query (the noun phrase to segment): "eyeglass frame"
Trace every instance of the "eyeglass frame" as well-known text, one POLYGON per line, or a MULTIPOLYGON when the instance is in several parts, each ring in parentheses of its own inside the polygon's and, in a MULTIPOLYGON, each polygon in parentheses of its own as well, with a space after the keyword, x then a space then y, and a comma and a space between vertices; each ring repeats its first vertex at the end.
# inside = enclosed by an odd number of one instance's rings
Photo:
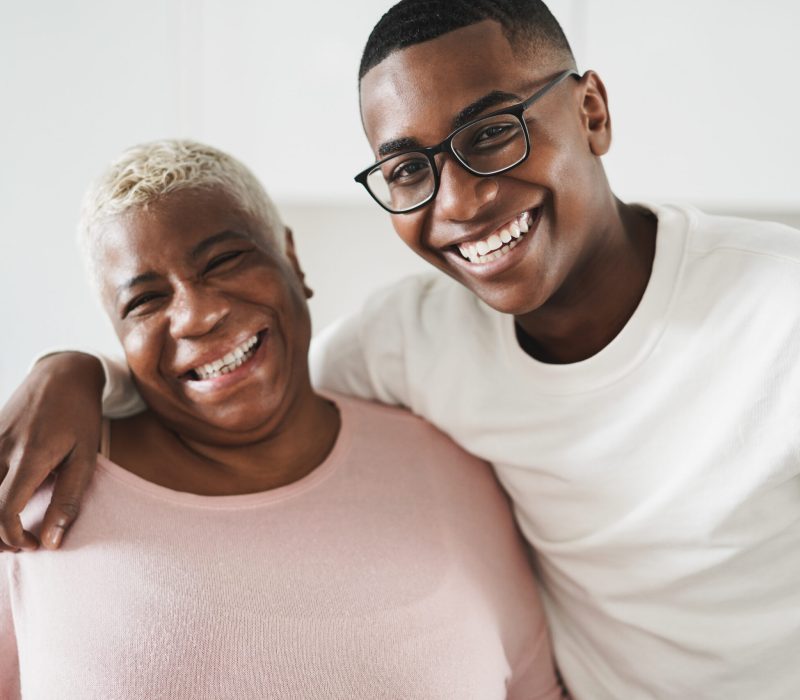
POLYGON ((526 161, 530 154, 531 146, 529 131, 523 115, 528 108, 567 78, 573 76, 580 78, 580 74, 575 69, 568 69, 558 75, 536 91, 532 96, 517 104, 480 116, 458 127, 437 145, 428 147, 422 147, 392 154, 378 161, 356 175, 353 180, 363 185, 372 198, 385 210, 392 214, 410 214, 430 203, 437 195, 440 185, 440 172, 433 157, 440 153, 448 153, 454 158, 455 162, 472 175, 479 177, 491 177, 507 172, 526 161), (464 162, 452 146, 452 141, 458 134, 483 120, 506 114, 516 117, 522 126, 526 144, 524 156, 513 164, 489 173, 477 172, 464 162), (434 178, 434 185, 431 194, 423 201, 407 209, 397 211, 390 208, 375 195, 367 184, 368 176, 383 164, 404 154, 402 153, 419 153, 424 155, 430 163, 434 178))

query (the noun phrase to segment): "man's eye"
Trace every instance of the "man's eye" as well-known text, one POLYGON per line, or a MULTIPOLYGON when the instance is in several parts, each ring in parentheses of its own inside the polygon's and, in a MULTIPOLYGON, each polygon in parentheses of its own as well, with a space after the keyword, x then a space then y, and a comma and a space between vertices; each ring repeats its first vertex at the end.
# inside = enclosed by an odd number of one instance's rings
POLYGON ((204 272, 208 272, 226 263, 236 259, 243 255, 244 251, 231 251, 215 257, 209 261, 205 268, 204 272))
POLYGON ((387 179, 390 184, 405 184, 414 183, 428 176, 430 165, 427 159, 418 158, 404 161, 398 165, 394 166, 387 179))
POLYGON ((475 134, 473 141, 475 145, 488 145, 497 142, 502 142, 507 138, 514 135, 518 128, 513 124, 496 123, 486 127, 475 134))
POLYGON ((157 293, 148 292, 134 298, 125 306, 123 313, 123 318, 127 317, 132 312, 145 306, 151 302, 160 298, 164 295, 157 293))

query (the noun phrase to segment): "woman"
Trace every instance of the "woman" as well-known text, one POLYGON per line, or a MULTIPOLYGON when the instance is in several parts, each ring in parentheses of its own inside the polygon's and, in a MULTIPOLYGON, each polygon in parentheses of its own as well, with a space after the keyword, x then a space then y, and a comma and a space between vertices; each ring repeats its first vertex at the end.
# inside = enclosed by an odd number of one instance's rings
MULTIPOLYGON (((542 607, 506 502, 488 469, 419 419, 398 410, 315 393, 310 385, 306 357, 311 331, 304 284, 291 238, 255 177, 233 158, 198 143, 172 141, 147 144, 128 150, 87 194, 80 227, 90 270, 147 410, 109 425, 82 514, 60 551, 2 554, 5 573, 0 588, 0 676, 4 697, 115 698, 559 698, 542 607)), ((35 530, 50 498, 44 489, 23 514, 27 525, 35 530)))

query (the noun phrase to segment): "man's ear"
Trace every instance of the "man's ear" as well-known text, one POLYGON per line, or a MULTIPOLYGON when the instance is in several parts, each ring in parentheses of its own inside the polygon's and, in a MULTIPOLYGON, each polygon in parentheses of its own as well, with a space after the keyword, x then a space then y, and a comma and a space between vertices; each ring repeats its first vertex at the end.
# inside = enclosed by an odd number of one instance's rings
POLYGON ((581 77, 582 92, 581 115, 582 122, 588 136, 589 147, 593 155, 598 156, 605 155, 610 148, 612 135, 610 115, 606 90, 601 78, 593 71, 588 71, 581 77))
POLYGON ((310 299, 313 295, 313 290, 306 285, 305 280, 305 274, 300 265, 295 246, 291 229, 288 227, 284 227, 285 247, 285 253, 292 267, 299 279, 302 285, 306 299, 310 299))

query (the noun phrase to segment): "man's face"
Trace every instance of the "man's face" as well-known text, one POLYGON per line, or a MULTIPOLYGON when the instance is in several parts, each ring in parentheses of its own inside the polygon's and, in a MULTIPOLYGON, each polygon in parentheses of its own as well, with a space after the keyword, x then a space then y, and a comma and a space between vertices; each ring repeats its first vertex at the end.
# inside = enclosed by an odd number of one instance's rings
MULTIPOLYGON (((393 225, 403 241, 419 255, 473 291, 480 298, 499 311, 519 315, 534 311, 579 281, 581 268, 596 252, 615 206, 598 157, 607 150, 611 138, 604 89, 594 73, 579 80, 566 79, 524 113, 531 139, 531 153, 525 162, 503 175, 479 178, 463 170, 450 156, 436 156, 441 178, 439 193, 431 203, 411 214, 392 215, 393 225), (504 243, 495 255, 483 255, 475 262, 475 253, 498 245, 504 243), (515 222, 530 229, 516 239, 515 222)), ((394 53, 363 76, 360 87, 363 123, 377 160, 384 155, 391 141, 430 147, 452 132, 456 115, 495 91, 506 95, 488 103, 472 117, 523 101, 570 64, 552 53, 526 56, 512 48, 498 23, 487 20, 394 53)))
POLYGON ((122 343, 130 369, 143 398, 162 421, 190 436, 217 437, 219 441, 233 443, 268 433, 308 383, 306 358, 310 335, 310 322, 302 286, 291 259, 278 249, 272 230, 243 212, 234 200, 222 190, 177 192, 146 208, 126 213, 104 225, 97 253, 104 304, 122 343))

